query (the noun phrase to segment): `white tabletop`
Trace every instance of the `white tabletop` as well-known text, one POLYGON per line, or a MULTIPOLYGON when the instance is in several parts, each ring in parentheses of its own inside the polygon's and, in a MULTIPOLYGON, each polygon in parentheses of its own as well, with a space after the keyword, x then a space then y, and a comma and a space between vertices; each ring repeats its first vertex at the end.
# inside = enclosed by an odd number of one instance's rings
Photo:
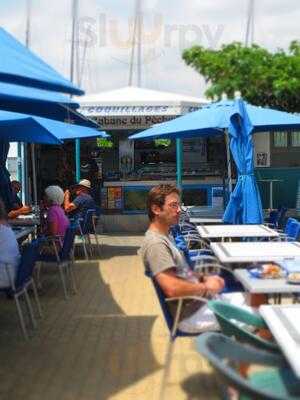
POLYGON ((244 263, 271 261, 281 261, 285 259, 289 259, 295 257, 300 257, 300 242, 289 242, 267 241, 265 242, 235 242, 211 243, 210 245, 212 250, 222 263, 244 263))
POLYGON ((237 238, 248 237, 246 238, 253 237, 278 237, 280 233, 264 225, 257 225, 253 224, 249 225, 241 224, 243 225, 218 225, 198 226, 197 228, 199 233, 201 237, 206 238, 237 238))
POLYGON ((203 225, 210 224, 222 224, 223 222, 224 221, 220 218, 206 217, 191 217, 190 219, 189 217, 189 222, 196 224, 205 224, 203 225))
POLYGON ((287 283, 285 278, 275 279, 266 279, 256 278, 251 276, 247 269, 235 269, 233 272, 237 280, 240 281, 246 290, 251 293, 277 294, 292 293, 300 293, 300 285, 287 283))
POLYGON ((259 311, 265 320, 269 328, 289 362, 296 376, 300 378, 300 325, 299 321, 300 311, 300 305, 264 305, 259 307, 259 311))
POLYGON ((8 223, 13 226, 26 226, 39 225, 40 223, 40 221, 38 217, 37 217, 33 214, 26 214, 28 215, 23 215, 16 217, 18 218, 10 219, 9 218, 8 223))

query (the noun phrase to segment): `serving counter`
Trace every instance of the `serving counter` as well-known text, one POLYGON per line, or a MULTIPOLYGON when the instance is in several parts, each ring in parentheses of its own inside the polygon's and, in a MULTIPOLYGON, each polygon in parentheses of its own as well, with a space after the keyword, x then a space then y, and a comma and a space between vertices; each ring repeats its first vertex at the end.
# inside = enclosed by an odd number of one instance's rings
MULTIPOLYGON (((175 180, 153 180, 151 181, 110 181, 104 182, 101 192, 101 207, 104 212, 109 213, 138 214, 146 212, 146 200, 149 190, 153 187, 160 184, 176 184, 175 180)), ((205 179, 185 180, 182 183, 183 194, 182 197, 182 202, 186 205, 209 206, 219 206, 223 204, 223 185, 222 180, 215 177, 209 177, 205 179)))

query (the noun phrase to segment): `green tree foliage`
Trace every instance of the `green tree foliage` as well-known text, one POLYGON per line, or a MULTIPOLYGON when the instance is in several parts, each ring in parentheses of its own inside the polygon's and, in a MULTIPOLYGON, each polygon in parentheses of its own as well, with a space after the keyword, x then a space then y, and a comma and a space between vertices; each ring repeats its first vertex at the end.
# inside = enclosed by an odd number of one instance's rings
POLYGON ((200 46, 194 46, 188 49, 183 52, 183 58, 187 65, 190 65, 204 77, 209 86, 206 92, 207 96, 212 99, 216 96, 220 98, 223 92, 227 93, 228 97, 233 98, 234 92, 238 90, 242 93, 242 97, 252 104, 271 107, 292 112, 300 112, 300 42, 292 41, 287 52, 280 49, 273 53, 257 45, 246 47, 237 42, 227 45, 223 45, 220 50, 206 49, 200 46))

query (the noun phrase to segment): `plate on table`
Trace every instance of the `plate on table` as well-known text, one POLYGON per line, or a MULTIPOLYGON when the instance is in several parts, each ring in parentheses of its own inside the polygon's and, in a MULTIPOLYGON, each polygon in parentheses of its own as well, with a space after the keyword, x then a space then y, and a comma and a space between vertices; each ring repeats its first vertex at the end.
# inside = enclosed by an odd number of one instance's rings
POLYGON ((277 264, 273 263, 263 263, 265 264, 260 264, 255 267, 248 270, 249 274, 253 277, 263 279, 276 279, 283 278, 286 276, 286 272, 277 264))
POLYGON ((288 274, 287 278, 287 282, 293 284, 300 284, 300 272, 292 272, 288 274))

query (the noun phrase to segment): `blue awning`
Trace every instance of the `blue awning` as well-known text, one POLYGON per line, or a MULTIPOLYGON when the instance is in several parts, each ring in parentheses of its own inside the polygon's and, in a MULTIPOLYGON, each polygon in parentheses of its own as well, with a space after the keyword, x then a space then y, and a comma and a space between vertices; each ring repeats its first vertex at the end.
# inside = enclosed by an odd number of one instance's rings
POLYGON ((77 95, 81 95, 85 93, 56 71, 2 28, 0 28, 0 80, 4 82, 33 87, 51 91, 67 93, 77 95))

